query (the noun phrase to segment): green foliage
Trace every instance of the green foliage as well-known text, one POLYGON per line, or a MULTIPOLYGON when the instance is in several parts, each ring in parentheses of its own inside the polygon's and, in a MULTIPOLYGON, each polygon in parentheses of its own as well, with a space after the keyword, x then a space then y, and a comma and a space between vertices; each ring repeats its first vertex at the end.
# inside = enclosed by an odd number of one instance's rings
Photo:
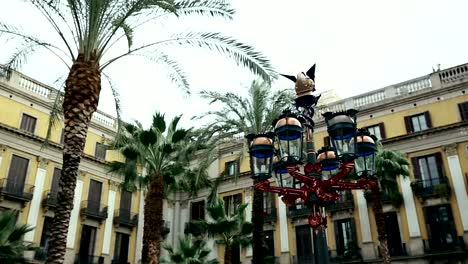
POLYGON ((178 243, 178 250, 175 250, 171 245, 167 244, 162 247, 169 252, 169 259, 162 259, 160 263, 186 264, 215 264, 220 263, 215 259, 207 260, 210 250, 207 246, 206 241, 202 240, 194 240, 191 235, 189 235, 184 237, 180 237, 178 243))
POLYGON ((30 245, 25 244, 23 240, 24 235, 32 230, 33 228, 26 225, 16 226, 16 213, 13 211, 5 211, 0 214, 0 263, 5 264, 32 263, 24 258, 24 251, 34 250, 37 248, 30 245))
POLYGON ((215 203, 207 208, 208 214, 212 221, 199 221, 194 224, 199 226, 209 237, 215 238, 215 242, 219 245, 223 245, 231 247, 239 246, 244 248, 250 245, 252 241, 252 237, 253 227, 252 223, 245 221, 245 210, 248 204, 242 204, 232 209, 232 212, 225 213, 225 203, 219 199, 215 203))
MULTIPOLYGON (((109 171, 124 178, 123 188, 133 190, 139 186, 144 186, 148 184, 154 176, 161 175, 165 183, 165 194, 178 190, 187 191, 192 195, 196 194, 199 189, 212 185, 207 172, 208 167, 214 160, 214 147, 206 147, 201 151, 199 147, 201 143, 196 135, 192 134, 190 130, 178 128, 177 125, 181 116, 176 117, 166 126, 166 122, 164 119, 164 114, 154 113, 152 126, 148 129, 144 129, 137 121, 135 125, 125 124, 123 131, 114 144, 127 160, 124 162, 114 161, 109 164, 109 171), (190 166, 190 164, 195 158, 197 153, 197 166, 190 166)), ((204 141, 205 146, 208 143, 204 141)))

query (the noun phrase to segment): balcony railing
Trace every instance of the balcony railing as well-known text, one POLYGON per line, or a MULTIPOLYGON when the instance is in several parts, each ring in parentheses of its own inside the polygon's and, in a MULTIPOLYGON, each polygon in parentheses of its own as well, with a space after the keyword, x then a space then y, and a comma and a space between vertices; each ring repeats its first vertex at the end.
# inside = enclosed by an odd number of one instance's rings
POLYGON ((6 198, 23 202, 27 202, 31 200, 33 195, 34 187, 34 186, 16 182, 12 180, 8 179, 1 179, 0 182, 0 194, 4 196, 6 198))
POLYGON ((59 192, 47 190, 44 193, 42 204, 44 208, 49 209, 55 209, 55 208, 57 205, 58 199, 57 201, 58 193, 59 192))
POLYGON ((131 228, 137 226, 138 222, 138 214, 126 209, 116 209, 114 213, 114 224, 119 225, 126 226, 131 228))
POLYGON ((446 177, 441 177, 443 178, 438 178, 426 180, 416 180, 411 183, 411 187, 415 196, 416 196, 423 200, 433 197, 442 197, 447 198, 450 196, 451 190, 449 183, 446 177))
POLYGON ((466 252, 466 247, 463 236, 454 237, 450 234, 445 234, 446 237, 442 237, 423 240, 423 244, 424 252, 427 254, 450 253, 457 252, 466 252))
POLYGON ((102 256, 84 255, 80 255, 80 254, 76 256, 74 264, 104 264, 104 257, 102 256))
POLYGON ((264 222, 276 222, 277 218, 277 212, 276 208, 265 208, 264 211, 264 222))
POLYGON ((311 210, 311 209, 306 207, 304 203, 298 203, 294 205, 293 205, 288 208, 288 216, 292 218, 302 218, 306 217, 310 214, 311 210))
POLYGON ((351 191, 344 194, 344 195, 341 199, 327 206, 327 210, 330 212, 334 212, 346 210, 352 210, 355 208, 354 201, 351 191))
POLYGON ((184 233, 187 234, 191 234, 195 236, 198 236, 203 234, 203 231, 202 227, 194 222, 190 221, 192 222, 185 223, 184 233))
POLYGON ((93 201, 89 200, 86 200, 81 202, 81 215, 87 217, 95 219, 99 221, 105 220, 108 216, 107 206, 98 202, 93 201))

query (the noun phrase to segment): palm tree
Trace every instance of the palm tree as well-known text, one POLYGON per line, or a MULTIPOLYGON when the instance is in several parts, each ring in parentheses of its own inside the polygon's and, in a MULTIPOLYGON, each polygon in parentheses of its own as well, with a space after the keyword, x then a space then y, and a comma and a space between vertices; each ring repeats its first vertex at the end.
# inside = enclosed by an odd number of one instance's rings
POLYGON ((0 213, 0 262, 5 264, 32 263, 24 258, 24 252, 37 249, 31 245, 26 245, 23 240, 24 235, 34 229, 26 225, 22 225, 18 226, 16 224, 17 219, 16 212, 10 210, 0 213))
POLYGON ((380 187, 378 186, 372 190, 372 207, 377 227, 378 237, 380 245, 380 251, 383 258, 383 263, 387 264, 392 262, 388 246, 385 225, 386 225, 383 210, 381 198, 381 190, 384 190, 387 195, 391 198, 401 196, 398 186, 397 179, 399 176, 404 177, 409 177, 410 173, 408 169, 409 163, 402 153, 385 149, 379 144, 376 159, 376 175, 378 179, 380 187))
POLYGON ((245 210, 248 204, 242 204, 233 208, 226 213, 225 205, 222 200, 218 199, 215 203, 207 208, 208 214, 212 220, 208 221, 203 220, 196 223, 195 224, 200 226, 201 230, 203 230, 207 233, 209 237, 215 238, 215 244, 222 245, 225 247, 224 264, 232 264, 232 249, 239 247, 244 248, 251 244, 252 238, 253 225, 249 222, 245 222, 245 210))
MULTIPOLYGON (((287 90, 273 92, 267 82, 253 81, 250 87, 248 97, 244 98, 238 95, 231 93, 222 94, 217 92, 202 91, 201 97, 212 101, 210 103, 221 102, 223 106, 221 110, 209 111, 201 116, 215 116, 214 120, 207 125, 206 129, 214 134, 217 133, 220 138, 235 134, 262 133, 268 131, 271 127, 273 120, 278 117, 283 109, 293 101, 293 94, 287 90)), ((253 237, 253 250, 252 263, 257 264, 264 263, 264 256, 263 213, 263 192, 254 188, 252 218, 252 222, 254 226, 253 237)))
POLYGON ((117 140, 116 144, 125 158, 126 162, 115 161, 110 164, 110 172, 118 174, 124 177, 123 188, 133 190, 139 186, 147 187, 148 191, 145 198, 144 219, 143 252, 144 263, 157 263, 160 250, 160 241, 162 240, 163 200, 170 192, 177 190, 189 191, 195 195, 197 190, 210 184, 206 170, 210 156, 207 148, 204 157, 197 167, 190 167, 190 162, 194 155, 200 148, 199 142, 191 137, 190 130, 177 128, 180 116, 173 119, 166 129, 166 123, 162 114, 156 113, 153 117, 153 122, 150 128, 145 130, 140 123, 124 125, 124 131, 117 140))
MULTIPOLYGON (((48 263, 62 263, 65 255, 67 233, 79 166, 86 140, 86 136, 92 115, 97 109, 101 87, 101 77, 108 66, 121 58, 131 55, 146 55, 153 61, 165 64, 171 73, 170 78, 186 89, 189 85, 186 76, 176 61, 166 54, 165 49, 170 44, 196 46, 218 51, 246 67, 266 80, 270 80, 270 76, 273 72, 268 60, 250 46, 219 33, 207 32, 188 32, 175 34, 165 39, 154 40, 134 46, 134 36, 141 27, 151 22, 173 17, 181 18, 187 16, 198 15, 231 19, 235 11, 223 0, 192 1, 184 0, 175 1, 171 0, 28 0, 46 19, 60 41, 59 43, 50 43, 32 35, 4 22, 0 22, 0 35, 8 39, 15 38, 22 42, 7 63, 8 68, 16 68, 24 61, 27 55, 41 48, 46 49, 59 58, 69 69, 65 84, 63 103, 63 113, 65 126, 64 135, 63 167, 57 206, 51 232, 51 238, 48 253, 48 263), (120 41, 127 41, 128 50, 118 51, 120 41)), ((53 111, 52 117, 57 115, 58 111, 53 111)), ((154 31, 153 36, 161 36, 154 31)))
POLYGON ((179 243, 178 250, 176 250, 170 245, 164 245, 163 248, 168 251, 169 255, 169 260, 163 259, 160 263, 186 264, 217 264, 220 262, 215 259, 207 260, 208 256, 211 251, 206 245, 206 241, 202 240, 194 240, 191 235, 179 238, 179 243))

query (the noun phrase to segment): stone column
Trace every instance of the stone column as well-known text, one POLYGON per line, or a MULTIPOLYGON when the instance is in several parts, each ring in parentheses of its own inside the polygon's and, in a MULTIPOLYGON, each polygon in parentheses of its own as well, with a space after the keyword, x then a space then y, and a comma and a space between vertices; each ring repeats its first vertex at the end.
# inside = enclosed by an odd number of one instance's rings
POLYGON ((144 226, 144 210, 145 198, 146 190, 142 189, 141 188, 140 193, 139 201, 138 218, 137 235, 136 244, 135 259, 135 263, 139 263, 141 262, 142 254, 142 249, 144 226))
POLYGON ((462 224, 464 232, 464 238, 466 242, 468 238, 468 195, 467 195, 464 176, 462 171, 458 154, 457 149, 457 144, 451 144, 443 147, 447 155, 447 160, 452 180, 452 183, 454 191, 460 214, 462 224))
POLYGON ((286 206, 279 196, 277 196, 278 202, 278 212, 279 220, 280 242, 280 248, 281 250, 280 263, 288 263, 290 262, 289 245, 289 233, 288 220, 286 206))
MULTIPOLYGON (((252 203, 252 191, 250 190, 246 190, 245 195, 245 204, 247 204, 246 210, 245 211, 245 215, 246 221, 251 222, 252 222, 252 212, 253 208, 252 203)), ((246 250, 246 257, 251 258, 252 256, 252 246, 248 246, 246 250)))
POLYGON ((79 223, 80 217, 79 212, 80 212, 82 192, 83 191, 84 177, 86 173, 87 172, 81 171, 79 171, 79 173, 74 193, 74 197, 73 208, 71 212, 68 231, 67 238, 67 248, 74 248, 75 246, 75 237, 77 233, 78 221, 79 223))
POLYGON ((407 218, 407 222, 409 234, 409 241, 407 241, 408 249, 410 255, 416 255, 423 254, 423 247, 419 225, 414 198, 410 184, 411 184, 411 180, 407 177, 400 177, 401 188, 403 197, 405 210, 407 218))
MULTIPOLYGON (((173 222, 171 228, 172 238, 173 244, 172 244, 174 248, 177 248, 177 241, 179 236, 180 214, 180 203, 179 201, 175 201, 174 204, 174 215, 173 222)), ((176 197, 174 194, 174 199, 176 199, 176 197)))
POLYGON ((104 230, 104 238, 103 243, 102 254, 106 255, 110 255, 110 248, 112 233, 113 222, 114 212, 115 207, 116 193, 120 187, 120 183, 113 181, 109 181, 109 189, 107 207, 108 213, 108 217, 106 218, 104 230))
POLYGON ((356 190, 356 194, 359 216, 359 223, 361 228, 362 241, 362 245, 361 247, 364 259, 376 259, 375 253, 374 246, 372 239, 371 229, 370 227, 368 209, 367 202, 364 196, 364 190, 356 190))
POLYGON ((41 205, 43 191, 46 178, 46 173, 47 165, 49 164, 49 160, 40 157, 37 158, 38 165, 35 178, 33 197, 30 203, 29 214, 28 213, 27 224, 30 226, 35 228, 24 236, 24 240, 28 242, 34 242, 35 233, 38 228, 36 226, 39 213, 41 205))

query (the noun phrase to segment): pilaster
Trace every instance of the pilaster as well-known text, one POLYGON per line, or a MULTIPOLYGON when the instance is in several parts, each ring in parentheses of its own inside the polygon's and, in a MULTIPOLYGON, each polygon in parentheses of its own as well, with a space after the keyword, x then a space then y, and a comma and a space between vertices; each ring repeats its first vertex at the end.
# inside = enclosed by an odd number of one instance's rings
POLYGON ((84 181, 83 183, 84 176, 86 172, 80 170, 78 174, 78 178, 76 184, 74 194, 73 208, 71 212, 68 230, 67 241, 67 245, 66 243, 67 248, 73 248, 75 247, 75 243, 78 224, 80 220, 79 211, 80 213, 81 202, 83 187, 84 181))
POLYGON ((115 205, 116 193, 119 189, 120 187, 120 183, 115 181, 109 180, 109 189, 107 206, 108 208, 108 217, 106 218, 104 230, 104 238, 103 243, 102 254, 107 255, 111 254, 110 253, 110 244, 112 235, 113 217, 115 205))

